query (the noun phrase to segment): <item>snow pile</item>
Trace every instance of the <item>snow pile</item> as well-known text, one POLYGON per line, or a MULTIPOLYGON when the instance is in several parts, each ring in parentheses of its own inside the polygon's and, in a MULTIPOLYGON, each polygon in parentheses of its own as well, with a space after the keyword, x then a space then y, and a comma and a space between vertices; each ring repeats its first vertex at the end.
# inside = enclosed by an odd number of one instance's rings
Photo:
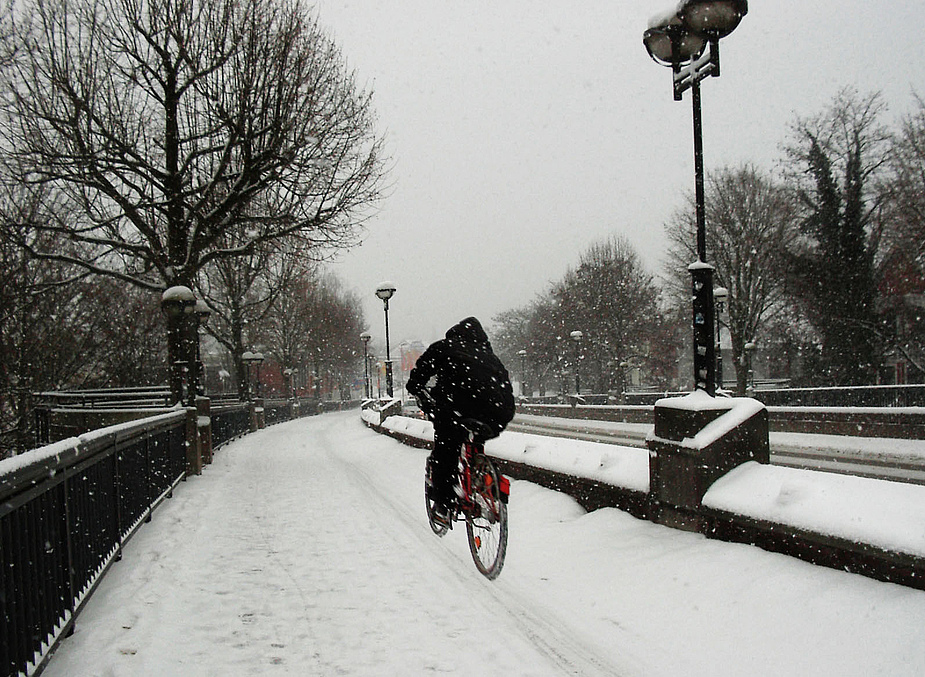
POLYGON ((363 408, 361 411, 361 418, 365 423, 378 426, 380 421, 380 415, 378 410, 371 408, 363 408))
POLYGON ((713 484, 703 499, 704 505, 757 519, 791 526, 796 528, 877 546, 888 550, 925 557, 925 486, 748 462, 736 468, 713 484))
POLYGON ((486 443, 486 452, 495 457, 569 475, 590 479, 611 485, 647 493, 649 489, 649 454, 647 450, 608 444, 514 432, 503 432, 501 436, 486 443))
POLYGON ((398 416, 389 416, 382 424, 382 428, 391 432, 405 435, 426 441, 433 442, 434 438, 433 426, 432 422, 426 420, 408 417, 398 416))
MULTIPOLYGON (((649 487, 648 450, 593 442, 506 431, 497 438, 488 441, 485 446, 487 453, 497 458, 574 476, 590 479, 615 486, 648 493, 649 487)), ((434 438, 433 425, 430 421, 398 416, 389 416, 380 427, 388 431, 431 442, 434 438)), ((370 418, 364 415, 363 420, 370 423, 370 418)))

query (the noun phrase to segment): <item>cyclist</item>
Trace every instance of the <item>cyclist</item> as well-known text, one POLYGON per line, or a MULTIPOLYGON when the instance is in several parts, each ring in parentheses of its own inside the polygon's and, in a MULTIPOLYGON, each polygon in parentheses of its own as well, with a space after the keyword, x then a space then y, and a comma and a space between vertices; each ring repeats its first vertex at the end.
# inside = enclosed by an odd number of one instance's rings
POLYGON ((514 416, 515 403, 508 372, 493 351, 485 331, 475 317, 469 317, 450 328, 443 339, 436 341, 423 353, 410 373, 406 389, 419 400, 421 408, 434 423, 434 447, 431 454, 434 509, 436 519, 448 524, 455 505, 455 487, 460 448, 468 434, 462 423, 466 419, 475 419, 488 426, 487 437, 497 437, 514 416))

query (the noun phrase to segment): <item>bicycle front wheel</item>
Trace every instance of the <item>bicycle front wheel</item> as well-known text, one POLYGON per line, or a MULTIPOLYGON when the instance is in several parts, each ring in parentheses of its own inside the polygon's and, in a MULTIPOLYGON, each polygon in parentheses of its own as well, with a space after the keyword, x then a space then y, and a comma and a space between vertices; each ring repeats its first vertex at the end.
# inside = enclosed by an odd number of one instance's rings
POLYGON ((500 574, 505 558, 508 535, 508 521, 507 506, 501 497, 499 474, 491 460, 482 453, 475 457, 472 481, 472 507, 466 516, 467 533, 471 555, 478 570, 489 579, 493 580, 500 574))

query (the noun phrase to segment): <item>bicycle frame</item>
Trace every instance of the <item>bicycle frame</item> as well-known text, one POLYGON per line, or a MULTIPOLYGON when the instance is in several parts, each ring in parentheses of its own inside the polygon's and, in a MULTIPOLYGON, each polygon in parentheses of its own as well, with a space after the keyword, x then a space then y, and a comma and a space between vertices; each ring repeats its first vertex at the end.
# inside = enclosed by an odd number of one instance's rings
MULTIPOLYGON (((473 467, 477 456, 485 453, 483 444, 474 442, 471 438, 463 443, 460 457, 461 461, 458 481, 463 495, 459 497, 458 506, 458 511, 467 515, 477 508, 473 501, 473 467)), ((510 487, 508 478, 499 473, 498 478, 500 499, 504 504, 508 502, 510 487)), ((490 481, 491 476, 486 474, 485 478, 490 481)))

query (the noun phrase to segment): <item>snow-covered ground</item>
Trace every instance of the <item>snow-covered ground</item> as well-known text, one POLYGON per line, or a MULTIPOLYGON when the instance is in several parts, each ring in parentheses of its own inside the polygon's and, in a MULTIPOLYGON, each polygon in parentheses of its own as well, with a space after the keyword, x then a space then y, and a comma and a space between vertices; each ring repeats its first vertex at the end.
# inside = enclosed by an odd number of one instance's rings
POLYGON ((364 428, 356 411, 291 421, 254 433, 221 449, 203 475, 188 479, 126 546, 123 560, 111 569, 45 672, 46 676, 389 675, 443 674, 684 676, 761 675, 925 675, 925 592, 820 567, 748 546, 725 543, 641 521, 611 508, 587 514, 567 497, 524 482, 512 483, 508 558, 500 578, 491 583, 478 574, 469 557, 463 528, 437 539, 426 524, 422 492, 425 453, 364 428))

